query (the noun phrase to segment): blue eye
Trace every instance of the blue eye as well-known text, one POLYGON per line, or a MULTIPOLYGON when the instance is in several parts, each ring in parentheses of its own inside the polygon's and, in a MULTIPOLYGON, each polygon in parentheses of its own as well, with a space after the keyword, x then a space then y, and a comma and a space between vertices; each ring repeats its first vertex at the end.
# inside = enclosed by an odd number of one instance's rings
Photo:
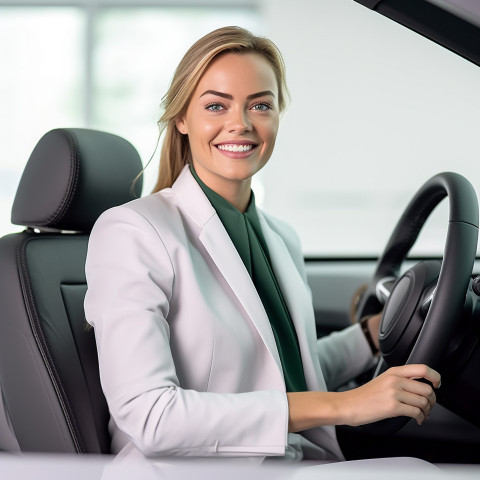
POLYGON ((255 110, 263 112, 267 111, 271 109, 271 105, 267 103, 258 103, 254 105, 253 104, 252 109, 255 110))
POLYGON ((218 103, 214 103, 207 105, 205 108, 210 111, 215 112, 216 112, 220 111, 224 109, 224 106, 218 103))

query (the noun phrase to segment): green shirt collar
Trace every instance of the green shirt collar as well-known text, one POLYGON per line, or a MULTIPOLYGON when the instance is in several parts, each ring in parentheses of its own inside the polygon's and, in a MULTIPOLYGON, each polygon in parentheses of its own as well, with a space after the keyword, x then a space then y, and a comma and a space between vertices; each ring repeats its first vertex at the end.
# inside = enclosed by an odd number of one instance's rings
POLYGON ((249 223, 253 229, 256 237, 268 257, 268 250, 261 226, 256 207, 254 194, 251 190, 251 197, 246 212, 243 213, 233 205, 206 185, 199 177, 195 171, 192 164, 190 168, 192 174, 216 211, 226 230, 245 264, 251 274, 251 267, 249 239, 246 224, 249 223))
POLYGON ((262 244, 264 240, 256 207, 254 192, 251 190, 251 197, 245 213, 244 214, 233 205, 206 185, 199 177, 195 171, 193 165, 190 165, 190 169, 192 174, 202 189, 219 216, 228 232, 229 233, 238 229, 238 223, 244 215, 245 215, 252 224, 256 234, 261 236, 262 244))

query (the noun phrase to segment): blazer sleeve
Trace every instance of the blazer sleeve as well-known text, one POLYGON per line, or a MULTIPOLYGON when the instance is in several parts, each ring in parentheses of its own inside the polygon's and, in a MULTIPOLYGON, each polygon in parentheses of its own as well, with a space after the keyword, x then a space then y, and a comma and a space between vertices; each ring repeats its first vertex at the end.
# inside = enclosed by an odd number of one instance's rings
POLYGON ((317 351, 326 383, 329 390, 334 390, 361 374, 373 366, 375 362, 371 350, 359 325, 355 324, 342 330, 321 338, 317 342, 317 351))
POLYGON ((98 352, 101 383, 113 420, 145 456, 174 455, 211 456, 251 456, 284 455, 287 442, 288 406, 285 393, 280 391, 261 391, 242 393, 223 393, 205 392, 183 389, 177 377, 169 341, 169 305, 179 272, 175 271, 171 257, 157 229, 139 212, 127 205, 108 210, 99 218, 92 232, 89 244, 86 266, 88 289, 85 301, 86 320, 94 327, 98 352))

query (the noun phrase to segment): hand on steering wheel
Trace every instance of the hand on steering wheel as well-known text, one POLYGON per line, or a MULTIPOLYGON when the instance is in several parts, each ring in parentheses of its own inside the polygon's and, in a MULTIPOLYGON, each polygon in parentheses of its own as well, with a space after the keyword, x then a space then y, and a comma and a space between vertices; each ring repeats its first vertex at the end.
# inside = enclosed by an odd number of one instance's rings
POLYGON ((427 419, 436 401, 434 389, 439 387, 441 379, 439 373, 425 365, 417 364, 411 364, 391 368, 360 387, 346 392, 341 392, 344 396, 342 400, 346 404, 344 409, 351 412, 351 418, 347 423, 352 426, 364 425, 388 418, 404 416, 414 419, 420 425, 427 419), (416 381, 419 379, 423 379, 430 383, 416 381))

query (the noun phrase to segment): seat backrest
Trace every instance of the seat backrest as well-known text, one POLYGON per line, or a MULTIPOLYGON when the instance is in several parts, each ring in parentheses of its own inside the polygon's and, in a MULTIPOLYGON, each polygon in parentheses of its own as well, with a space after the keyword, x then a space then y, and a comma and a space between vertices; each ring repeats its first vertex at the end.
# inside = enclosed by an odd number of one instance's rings
POLYGON ((132 190, 132 182, 142 169, 140 158, 133 146, 118 136, 88 129, 57 129, 47 133, 36 146, 23 173, 12 209, 12 223, 28 227, 24 232, 8 235, 0 239, 0 450, 34 452, 109 453, 108 409, 100 387, 94 332, 88 328, 84 315, 83 302, 86 290, 85 263, 89 233, 98 216, 106 209, 126 202, 141 194, 141 178, 132 190))

